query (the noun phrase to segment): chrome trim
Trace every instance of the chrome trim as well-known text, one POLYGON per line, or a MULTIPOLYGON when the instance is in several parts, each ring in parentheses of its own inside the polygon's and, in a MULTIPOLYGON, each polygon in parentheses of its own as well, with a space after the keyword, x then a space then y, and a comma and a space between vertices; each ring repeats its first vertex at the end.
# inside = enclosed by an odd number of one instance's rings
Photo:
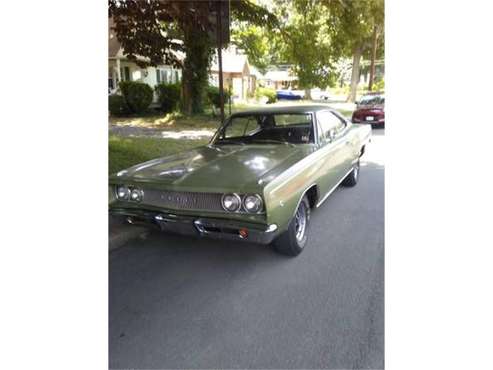
POLYGON ((320 206, 328 197, 340 184, 349 174, 353 171, 354 167, 352 167, 338 182, 331 190, 329 190, 322 200, 317 203, 316 208, 320 207, 320 206))
MULTIPOLYGON (((309 190, 314 186, 318 187, 317 183, 312 183, 303 193, 298 202, 293 214, 291 218, 295 217, 295 216, 300 205, 302 200, 308 191, 309 190)), ((282 204, 281 206, 283 206, 282 204)))

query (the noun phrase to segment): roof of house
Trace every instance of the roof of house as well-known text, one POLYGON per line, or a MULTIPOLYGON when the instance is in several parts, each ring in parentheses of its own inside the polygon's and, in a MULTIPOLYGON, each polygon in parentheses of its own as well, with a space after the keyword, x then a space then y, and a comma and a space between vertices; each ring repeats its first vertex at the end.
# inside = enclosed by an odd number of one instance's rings
MULTIPOLYGON (((250 74, 250 67, 248 61, 247 55, 239 55, 227 53, 222 53, 222 61, 223 73, 243 73, 246 65, 247 70, 247 74, 250 74)), ((219 67, 217 57, 215 57, 211 66, 211 71, 215 72, 219 72, 219 67)))
POLYGON ((109 46, 108 53, 108 57, 110 58, 116 58, 121 48, 121 46, 118 40, 115 35, 111 35, 110 33, 109 37, 109 41, 108 46, 109 46))
POLYGON ((117 56, 121 48, 120 42, 118 40, 116 36, 115 31, 111 28, 114 26, 114 22, 112 18, 109 18, 108 23, 108 45, 109 49, 108 50, 108 54, 109 58, 113 58, 117 56))

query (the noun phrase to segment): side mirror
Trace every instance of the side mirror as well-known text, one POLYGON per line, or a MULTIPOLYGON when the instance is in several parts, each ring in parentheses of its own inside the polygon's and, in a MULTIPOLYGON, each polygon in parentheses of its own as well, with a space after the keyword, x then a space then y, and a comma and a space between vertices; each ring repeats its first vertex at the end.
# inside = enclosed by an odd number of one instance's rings
POLYGON ((335 129, 331 129, 329 132, 329 137, 332 142, 336 137, 336 133, 335 129))

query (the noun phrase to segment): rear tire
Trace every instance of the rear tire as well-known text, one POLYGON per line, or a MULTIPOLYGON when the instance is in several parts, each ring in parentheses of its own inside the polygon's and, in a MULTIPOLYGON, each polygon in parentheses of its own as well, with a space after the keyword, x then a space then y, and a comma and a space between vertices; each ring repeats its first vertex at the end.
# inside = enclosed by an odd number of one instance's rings
POLYGON ((348 187, 352 187, 356 185, 358 181, 359 177, 360 167, 359 159, 358 162, 354 165, 353 169, 342 182, 342 185, 348 187))
POLYGON ((307 196, 305 195, 299 205, 295 215, 290 222, 287 230, 278 237, 273 243, 273 245, 276 251, 282 254, 293 257, 299 255, 303 250, 307 242, 307 238, 310 215, 310 205, 307 196))

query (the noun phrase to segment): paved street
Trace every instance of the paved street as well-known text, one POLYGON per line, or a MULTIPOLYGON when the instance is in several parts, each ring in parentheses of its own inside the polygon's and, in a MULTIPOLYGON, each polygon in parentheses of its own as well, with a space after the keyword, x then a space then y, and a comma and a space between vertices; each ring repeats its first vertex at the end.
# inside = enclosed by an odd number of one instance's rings
POLYGON ((111 368, 329 368, 338 369, 361 368, 383 368, 384 342, 384 130, 374 130, 374 138, 363 160, 358 186, 351 188, 339 187, 321 207, 312 213, 308 244, 305 251, 296 258, 284 257, 263 246, 194 239, 151 232, 145 240, 135 240, 109 255, 109 360, 111 368))

